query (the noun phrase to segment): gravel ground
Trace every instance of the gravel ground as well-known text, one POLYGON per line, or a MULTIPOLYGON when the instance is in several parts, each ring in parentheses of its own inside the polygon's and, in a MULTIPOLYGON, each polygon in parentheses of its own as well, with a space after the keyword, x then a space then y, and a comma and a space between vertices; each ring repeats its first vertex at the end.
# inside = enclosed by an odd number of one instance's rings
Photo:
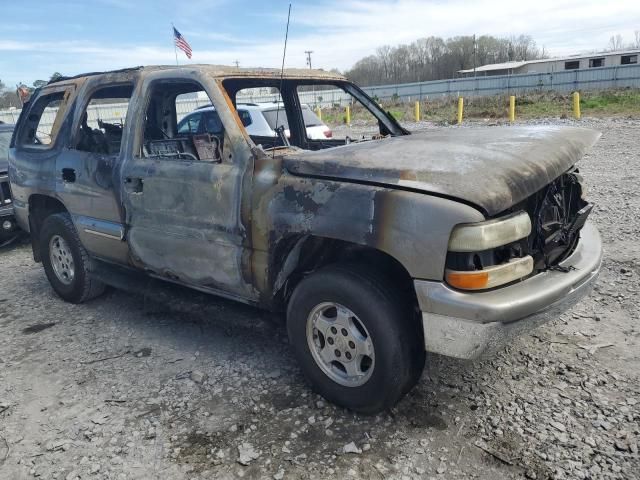
MULTIPOLYGON (((281 317, 213 298, 203 302, 166 305, 113 289, 92 303, 77 306, 64 303, 53 294, 40 266, 33 263, 28 244, 0 250, 3 278, 0 305, 0 479, 44 478, 151 479, 260 478, 580 478, 640 478, 638 447, 640 412, 639 356, 640 224, 638 120, 617 119, 581 121, 604 132, 601 140, 580 165, 589 185, 589 196, 597 205, 593 217, 601 229, 606 249, 602 274, 593 294, 574 309, 533 333, 521 338, 489 360, 471 363, 430 355, 421 383, 391 412, 368 418, 333 407, 309 390, 291 354, 281 317)), ((410 125, 414 128, 444 128, 431 125, 410 125)))

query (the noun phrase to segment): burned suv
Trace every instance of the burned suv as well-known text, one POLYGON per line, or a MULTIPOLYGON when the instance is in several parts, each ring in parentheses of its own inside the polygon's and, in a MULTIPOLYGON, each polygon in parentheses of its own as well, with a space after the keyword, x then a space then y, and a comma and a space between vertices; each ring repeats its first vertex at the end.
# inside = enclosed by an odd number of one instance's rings
POLYGON ((31 233, 35 261, 41 262, 54 291, 67 302, 81 303, 101 294, 105 285, 127 286, 158 279, 285 313, 291 347, 310 382, 326 399, 360 412, 373 413, 394 405, 420 378, 427 351, 471 360, 507 342, 513 335, 551 319, 586 295, 596 279, 602 258, 599 233, 587 219, 591 208, 575 165, 600 135, 587 129, 550 127, 458 128, 409 133, 357 86, 336 74, 311 70, 252 70, 203 65, 183 67, 145 67, 59 79, 38 90, 23 109, 12 140, 9 170, 18 222, 31 233), (372 127, 334 129, 333 138, 309 139, 301 111, 311 94, 351 108, 352 118, 372 127), (282 107, 276 136, 249 136, 235 108, 258 92, 269 92, 282 107), (213 133, 179 133, 177 123, 203 97, 216 108, 221 126, 213 133))

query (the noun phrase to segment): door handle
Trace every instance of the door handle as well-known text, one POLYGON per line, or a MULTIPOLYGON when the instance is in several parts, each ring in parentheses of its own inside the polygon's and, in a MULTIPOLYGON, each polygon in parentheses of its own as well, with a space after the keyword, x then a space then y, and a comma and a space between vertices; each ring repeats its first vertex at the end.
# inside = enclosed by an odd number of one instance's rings
POLYGON ((76 174, 75 169, 71 168, 63 168, 62 171, 62 180, 67 183, 74 183, 76 180, 76 174))
POLYGON ((138 177, 125 177, 125 188, 128 192, 133 193, 143 193, 143 179, 138 177))

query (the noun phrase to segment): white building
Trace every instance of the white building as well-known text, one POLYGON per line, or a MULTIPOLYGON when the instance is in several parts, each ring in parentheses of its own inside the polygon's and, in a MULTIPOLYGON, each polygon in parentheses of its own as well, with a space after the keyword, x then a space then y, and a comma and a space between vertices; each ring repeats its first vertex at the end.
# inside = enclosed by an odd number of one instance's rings
POLYGON ((638 59, 640 55, 640 49, 611 52, 596 53, 585 55, 582 54, 563 57, 526 61, 518 61, 495 64, 485 65, 473 69, 459 70, 459 74, 466 77, 473 76, 503 75, 533 73, 548 73, 568 70, 572 70, 638 64, 638 59))

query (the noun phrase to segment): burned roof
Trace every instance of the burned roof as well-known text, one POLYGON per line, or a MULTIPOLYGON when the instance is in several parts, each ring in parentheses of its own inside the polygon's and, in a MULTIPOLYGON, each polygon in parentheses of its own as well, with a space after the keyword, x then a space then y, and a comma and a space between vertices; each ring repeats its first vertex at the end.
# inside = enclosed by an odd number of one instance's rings
MULTIPOLYGON (((204 64, 190 64, 188 65, 163 65, 141 66, 101 72, 93 72, 81 74, 73 76, 63 76, 49 82, 47 84, 53 84, 65 81, 83 78, 91 76, 136 73, 143 74, 149 72, 154 72, 163 70, 188 71, 199 70, 212 76, 218 78, 236 78, 240 77, 251 78, 280 78, 282 70, 274 68, 240 68, 231 66, 204 64)), ((283 78, 302 78, 326 80, 345 80, 345 77, 337 73, 316 69, 289 68, 291 69, 284 69, 283 78)))

